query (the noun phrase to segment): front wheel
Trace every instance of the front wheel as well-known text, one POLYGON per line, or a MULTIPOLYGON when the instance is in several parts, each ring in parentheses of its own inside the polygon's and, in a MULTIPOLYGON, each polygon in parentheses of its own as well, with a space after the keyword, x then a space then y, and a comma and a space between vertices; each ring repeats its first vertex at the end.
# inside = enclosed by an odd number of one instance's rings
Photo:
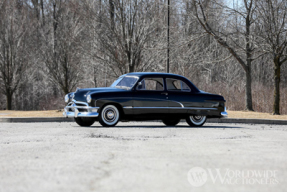
POLYGON ((100 124, 105 127, 110 127, 115 126, 118 122, 120 118, 120 114, 118 108, 116 106, 112 105, 107 105, 102 109, 100 113, 99 120, 100 124))
POLYGON ((167 126, 176 126, 180 121, 180 119, 163 119, 162 122, 167 126))
POLYGON ((95 121, 94 118, 84 117, 76 117, 78 118, 74 118, 77 124, 81 126, 88 127, 92 125, 95 121))
POLYGON ((193 127, 199 127, 203 125, 206 121, 207 117, 206 119, 206 116, 190 116, 186 118, 186 120, 189 125, 193 127))

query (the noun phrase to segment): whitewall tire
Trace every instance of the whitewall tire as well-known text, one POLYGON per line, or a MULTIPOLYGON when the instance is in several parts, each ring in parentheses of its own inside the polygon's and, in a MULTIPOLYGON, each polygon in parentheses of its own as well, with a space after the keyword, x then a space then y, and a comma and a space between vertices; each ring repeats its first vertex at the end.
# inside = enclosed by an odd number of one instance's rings
POLYGON ((199 127, 203 125, 206 121, 207 117, 206 119, 206 116, 189 116, 186 120, 189 125, 193 127, 199 127))
POLYGON ((118 122, 120 118, 120 113, 117 107, 113 105, 107 105, 100 111, 99 120, 100 124, 105 127, 110 127, 115 126, 118 122))

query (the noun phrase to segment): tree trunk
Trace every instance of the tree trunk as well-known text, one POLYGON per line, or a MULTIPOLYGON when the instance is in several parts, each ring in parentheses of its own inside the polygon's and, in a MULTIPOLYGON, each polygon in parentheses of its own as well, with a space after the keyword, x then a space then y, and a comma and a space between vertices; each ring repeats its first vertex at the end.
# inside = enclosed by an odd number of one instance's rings
POLYGON ((251 73, 252 55, 252 51, 250 41, 250 28, 251 24, 250 17, 250 8, 249 10, 247 6, 246 9, 248 10, 248 14, 246 18, 246 26, 245 24, 246 30, 245 38, 246 40, 246 68, 245 72, 246 76, 246 81, 245 98, 246 110, 251 111, 255 111, 253 110, 252 101, 252 82, 251 73))
POLYGON ((246 77, 246 83, 245 90, 246 110, 253 111, 255 110, 253 110, 252 101, 252 93, 251 89, 252 90, 251 86, 252 82, 251 75, 251 67, 249 66, 247 66, 247 70, 245 71, 246 77))
POLYGON ((129 73, 134 72, 134 64, 130 65, 129 66, 129 73))
POLYGON ((6 105, 7 103, 6 108, 8 110, 12 110, 12 94, 8 93, 6 95, 7 102, 6 105))
POLYGON ((275 82, 274 96, 273 113, 273 115, 280 115, 280 65, 279 60, 274 60, 274 84, 275 82))
POLYGON ((111 24, 111 28, 114 29, 114 23, 115 25, 114 21, 114 17, 115 7, 113 0, 109 0, 110 12, 110 18, 111 24))
POLYGON ((94 74, 93 72, 94 78, 93 77, 94 80, 94 86, 97 87, 97 80, 96 67, 94 66, 93 70, 94 68, 94 74))
POLYGON ((42 16, 42 23, 44 27, 45 24, 45 19, 44 6, 43 0, 40 1, 41 6, 42 16))

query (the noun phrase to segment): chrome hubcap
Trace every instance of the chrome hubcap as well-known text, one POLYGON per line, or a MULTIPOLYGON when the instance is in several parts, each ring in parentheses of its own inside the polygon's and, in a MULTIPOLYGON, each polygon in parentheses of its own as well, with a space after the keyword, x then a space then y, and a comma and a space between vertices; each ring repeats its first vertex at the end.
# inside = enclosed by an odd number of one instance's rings
POLYGON ((114 116, 114 112, 112 111, 110 111, 107 113, 107 117, 110 119, 112 119, 114 116))
POLYGON ((201 121, 204 116, 192 116, 192 119, 195 121, 201 121))
POLYGON ((193 124, 198 125, 200 125, 204 123, 206 119, 206 116, 190 116, 190 120, 193 124))
POLYGON ((106 107, 102 113, 103 119, 106 123, 111 124, 109 123, 114 123, 118 118, 118 114, 116 110, 115 109, 111 107, 107 107, 107 109, 106 107))

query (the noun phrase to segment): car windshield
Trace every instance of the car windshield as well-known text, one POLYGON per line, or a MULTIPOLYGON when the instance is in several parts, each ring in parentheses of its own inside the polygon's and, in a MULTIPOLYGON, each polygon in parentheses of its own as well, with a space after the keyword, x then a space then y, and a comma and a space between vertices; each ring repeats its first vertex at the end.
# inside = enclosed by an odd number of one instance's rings
POLYGON ((126 76, 124 75, 120 76, 117 80, 114 81, 110 87, 114 87, 126 76))
POLYGON ((134 76, 122 76, 118 78, 111 86, 112 87, 123 89, 131 89, 137 81, 138 79, 138 77, 134 76))

